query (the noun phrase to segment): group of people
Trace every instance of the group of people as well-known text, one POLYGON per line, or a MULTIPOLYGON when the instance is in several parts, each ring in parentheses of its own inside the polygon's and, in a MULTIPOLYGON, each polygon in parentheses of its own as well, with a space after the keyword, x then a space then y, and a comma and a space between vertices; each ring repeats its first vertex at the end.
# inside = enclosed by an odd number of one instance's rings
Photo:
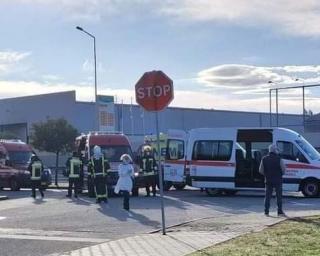
MULTIPOLYGON (((106 184, 106 179, 107 173, 110 168, 110 164, 101 151, 100 147, 96 145, 93 149, 93 155, 88 163, 88 174, 95 185, 93 187, 96 198, 96 203, 108 202, 108 198, 106 184)), ((127 154, 123 154, 120 158, 121 163, 118 168, 118 180, 114 190, 115 193, 123 196, 123 207, 125 210, 129 210, 129 203, 130 193, 133 187, 134 169, 131 156, 127 154)), ((143 154, 140 160, 140 174, 144 176, 146 188, 146 196, 150 196, 150 188, 151 186, 153 196, 156 196, 156 186, 157 164, 152 153, 152 148, 146 145, 143 149, 143 154)), ((67 175, 69 178, 69 184, 67 197, 72 197, 72 190, 74 190, 74 196, 77 197, 80 189, 80 178, 82 174, 83 164, 78 153, 74 152, 72 157, 68 159, 66 164, 67 170, 67 175)))
MULTIPOLYGON (((260 165, 259 171, 265 178, 265 197, 264 212, 267 217, 269 215, 270 201, 273 191, 275 190, 277 199, 278 215, 284 215, 282 207, 282 177, 285 172, 285 164, 280 157, 277 145, 273 144, 269 146, 269 154, 262 158, 260 165)), ((99 146, 94 146, 93 151, 93 155, 88 164, 88 172, 93 178, 96 197, 96 202, 99 203, 108 201, 106 185, 106 178, 107 172, 110 168, 110 165, 103 155, 99 146)), ((123 154, 120 159, 121 163, 118 168, 118 180, 114 190, 116 194, 123 195, 123 207, 126 211, 130 209, 129 204, 130 193, 133 187, 134 171, 131 157, 127 154, 123 154)), ((156 186, 157 164, 152 152, 151 146, 146 145, 143 149, 143 154, 140 160, 140 171, 145 177, 147 197, 150 197, 150 186, 154 197, 156 194, 156 186)), ((83 164, 77 152, 73 152, 72 157, 68 159, 66 164, 67 170, 67 175, 69 179, 69 184, 67 197, 72 197, 72 188, 74 191, 74 197, 77 198, 80 187, 80 178, 82 174, 83 164)), ((36 190, 38 187, 42 199, 44 194, 41 182, 41 178, 43 170, 43 165, 40 159, 36 155, 32 155, 28 169, 31 175, 32 198, 36 198, 36 190)))

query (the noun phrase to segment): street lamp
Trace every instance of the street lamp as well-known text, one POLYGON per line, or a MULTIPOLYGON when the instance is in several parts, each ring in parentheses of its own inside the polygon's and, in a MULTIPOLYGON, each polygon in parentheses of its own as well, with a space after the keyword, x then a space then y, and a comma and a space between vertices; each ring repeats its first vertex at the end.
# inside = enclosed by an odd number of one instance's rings
POLYGON ((76 30, 77 29, 83 32, 92 38, 93 38, 94 46, 94 71, 95 77, 94 75, 95 81, 95 105, 96 111, 95 109, 96 114, 96 118, 95 125, 97 127, 95 127, 97 131, 99 130, 100 126, 99 113, 98 109, 97 92, 97 79, 96 62, 96 40, 95 36, 85 30, 81 27, 80 26, 76 26, 76 30))

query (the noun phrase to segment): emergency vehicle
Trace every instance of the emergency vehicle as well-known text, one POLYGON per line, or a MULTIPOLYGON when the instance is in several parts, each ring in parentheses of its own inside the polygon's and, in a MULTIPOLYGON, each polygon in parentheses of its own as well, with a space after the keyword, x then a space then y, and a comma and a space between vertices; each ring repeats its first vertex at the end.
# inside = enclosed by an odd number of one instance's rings
MULTIPOLYGON (((165 191, 169 191, 172 186, 177 190, 181 190, 186 186, 184 173, 185 161, 184 149, 186 141, 187 134, 183 131, 179 130, 169 129, 166 135, 165 133, 159 133, 160 145, 160 150, 161 154, 160 157, 161 167, 163 170, 163 187, 165 191)), ((153 150, 155 159, 158 160, 157 151, 157 135, 146 135, 144 141, 145 139, 145 145, 150 145, 153 150)), ((157 184, 159 188, 159 180, 157 175, 157 184)))
MULTIPOLYGON (((87 164, 90 160, 93 155, 93 149, 95 145, 101 146, 101 150, 104 156, 108 161, 111 168, 108 172, 106 180, 109 195, 112 195, 116 184, 118 179, 118 167, 121 162, 120 159, 121 155, 125 154, 129 154, 133 160, 133 155, 132 151, 131 146, 128 139, 124 134, 116 132, 103 132, 99 131, 97 132, 93 131, 95 132, 90 132, 86 135, 82 135, 76 138, 76 146, 78 151, 82 156, 82 160, 84 160, 84 173, 87 178, 87 164)), ((138 195, 138 190, 140 186, 138 176, 135 179, 133 191, 132 191, 134 195, 138 195)), ((90 191, 89 187, 94 185, 88 178, 87 181, 88 190, 90 191)), ((139 170, 135 165, 135 173, 137 174, 139 170)))
MULTIPOLYGON (((30 187, 30 174, 27 170, 32 154, 35 154, 31 146, 25 143, 20 140, 0 140, 0 166, 1 164, 0 173, 0 187, 7 187, 14 191, 18 191, 21 187, 22 188, 30 187)), ((42 186, 45 188, 52 183, 52 178, 51 169, 45 168, 43 174, 42 186)))
POLYGON ((186 186, 185 167, 185 150, 187 143, 187 133, 183 131, 179 130, 168 130, 168 133, 166 143, 166 151, 164 165, 164 181, 168 189, 172 186, 178 190, 182 190, 186 186))
POLYGON ((192 186, 206 189, 208 195, 216 195, 222 192, 229 194, 234 194, 239 190, 262 190, 264 187, 264 176, 258 172, 262 157, 268 153, 268 146, 274 142, 278 147, 280 155, 286 166, 286 171, 283 177, 283 189, 287 191, 300 191, 307 197, 312 197, 319 196, 320 174, 320 155, 310 143, 297 133, 291 130, 283 128, 200 128, 190 130, 188 140, 186 155, 186 165, 185 172, 187 183, 192 186))

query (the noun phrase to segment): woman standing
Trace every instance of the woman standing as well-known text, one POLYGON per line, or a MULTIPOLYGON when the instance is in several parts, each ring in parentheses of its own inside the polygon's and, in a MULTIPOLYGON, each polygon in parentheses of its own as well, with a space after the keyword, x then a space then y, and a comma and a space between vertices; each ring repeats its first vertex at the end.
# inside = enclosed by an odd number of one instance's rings
POLYGON ((124 154, 119 158, 122 162, 119 166, 118 170, 119 178, 116 185, 115 189, 115 193, 117 194, 121 193, 124 197, 123 206, 124 209, 128 211, 129 209, 129 201, 130 191, 132 190, 133 184, 132 179, 134 176, 134 170, 132 164, 132 160, 129 154, 124 154))

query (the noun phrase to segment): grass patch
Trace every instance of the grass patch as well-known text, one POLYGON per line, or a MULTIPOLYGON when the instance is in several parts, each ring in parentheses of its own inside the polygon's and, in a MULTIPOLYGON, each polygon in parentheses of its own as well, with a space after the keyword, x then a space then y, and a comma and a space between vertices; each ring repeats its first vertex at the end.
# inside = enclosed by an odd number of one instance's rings
POLYGON ((218 245, 210 247, 192 254, 189 256, 206 256, 210 255, 241 256, 247 255, 252 256, 298 256, 320 256, 320 216, 314 217, 289 219, 283 222, 257 233, 247 234, 218 245))

